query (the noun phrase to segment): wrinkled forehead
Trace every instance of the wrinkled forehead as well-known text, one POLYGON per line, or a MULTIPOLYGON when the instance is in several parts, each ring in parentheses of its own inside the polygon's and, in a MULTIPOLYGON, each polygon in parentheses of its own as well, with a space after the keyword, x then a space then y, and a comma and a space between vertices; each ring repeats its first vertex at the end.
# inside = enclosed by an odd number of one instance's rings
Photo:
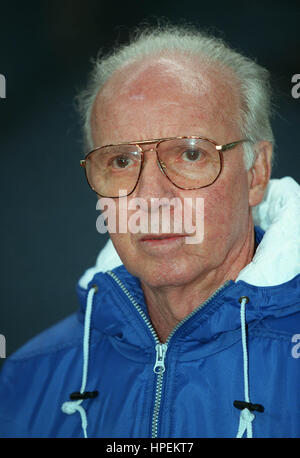
POLYGON ((187 117, 212 122, 237 124, 237 115, 240 102, 238 83, 232 72, 218 65, 212 66, 207 63, 181 57, 162 57, 128 64, 120 70, 116 71, 100 90, 97 96, 93 107, 91 123, 92 131, 100 131, 105 128, 112 128, 114 123, 119 125, 122 121, 131 123, 135 121, 134 117, 138 112, 140 121, 143 108, 147 113, 148 120, 156 119, 159 111, 160 117, 170 121, 172 114, 175 119, 178 113, 182 120, 182 112, 186 113, 187 117))

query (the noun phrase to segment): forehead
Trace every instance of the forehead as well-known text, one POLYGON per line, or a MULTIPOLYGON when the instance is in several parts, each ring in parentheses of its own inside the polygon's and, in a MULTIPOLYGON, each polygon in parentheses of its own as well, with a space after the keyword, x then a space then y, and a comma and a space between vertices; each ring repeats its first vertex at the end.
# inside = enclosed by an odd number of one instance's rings
POLYGON ((91 124, 94 143, 98 145, 126 141, 182 135, 199 134, 204 135, 217 130, 216 125, 226 129, 230 127, 234 128, 237 124, 236 116, 239 104, 239 93, 237 89, 238 85, 233 83, 234 77, 227 69, 214 67, 182 57, 173 58, 161 56, 160 58, 129 64, 114 74, 106 83, 97 95, 92 112, 91 124))

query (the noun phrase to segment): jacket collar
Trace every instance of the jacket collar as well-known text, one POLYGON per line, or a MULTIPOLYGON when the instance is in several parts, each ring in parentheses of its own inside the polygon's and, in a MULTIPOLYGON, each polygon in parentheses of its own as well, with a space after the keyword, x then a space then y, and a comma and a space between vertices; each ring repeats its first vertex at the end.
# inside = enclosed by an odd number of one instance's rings
MULTIPOLYGON (((289 315, 299 310, 300 274, 296 278, 284 284, 270 287, 258 287, 247 283, 241 280, 237 282, 231 281, 227 282, 223 289, 218 293, 202 307, 178 329, 170 341, 180 345, 180 358, 184 360, 207 356, 231 345, 240 339, 240 296, 249 296, 249 302, 246 307, 246 319, 250 330, 254 327, 263 319, 289 315)), ((148 361, 153 353, 155 342, 151 333, 135 307, 121 288, 108 273, 97 273, 88 286, 97 285, 98 291, 94 297, 92 320, 92 328, 105 334, 116 349, 127 357, 140 361, 148 361)), ((147 309, 139 280, 131 275, 123 265, 112 270, 126 288, 148 318, 147 309)), ((78 285, 78 292, 81 304, 79 319, 83 320, 86 304, 87 291, 78 285)))

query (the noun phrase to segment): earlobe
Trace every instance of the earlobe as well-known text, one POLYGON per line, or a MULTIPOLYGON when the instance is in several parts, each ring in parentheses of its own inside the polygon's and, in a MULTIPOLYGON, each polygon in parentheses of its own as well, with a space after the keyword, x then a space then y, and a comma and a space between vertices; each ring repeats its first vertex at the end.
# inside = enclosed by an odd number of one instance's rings
POLYGON ((256 158, 254 163, 252 167, 248 172, 249 194, 249 205, 252 207, 258 205, 262 200, 268 183, 270 178, 271 172, 272 145, 269 141, 260 141, 256 146, 256 158))

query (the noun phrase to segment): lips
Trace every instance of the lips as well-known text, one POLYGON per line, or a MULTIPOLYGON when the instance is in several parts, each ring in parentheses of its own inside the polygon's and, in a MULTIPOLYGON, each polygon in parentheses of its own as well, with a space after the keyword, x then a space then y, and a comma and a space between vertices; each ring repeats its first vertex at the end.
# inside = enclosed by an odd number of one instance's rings
POLYGON ((152 240, 157 241, 162 240, 173 239, 182 237, 186 237, 185 236, 184 234, 176 234, 172 233, 174 234, 152 234, 141 237, 140 240, 141 242, 146 241, 150 241, 152 240))

